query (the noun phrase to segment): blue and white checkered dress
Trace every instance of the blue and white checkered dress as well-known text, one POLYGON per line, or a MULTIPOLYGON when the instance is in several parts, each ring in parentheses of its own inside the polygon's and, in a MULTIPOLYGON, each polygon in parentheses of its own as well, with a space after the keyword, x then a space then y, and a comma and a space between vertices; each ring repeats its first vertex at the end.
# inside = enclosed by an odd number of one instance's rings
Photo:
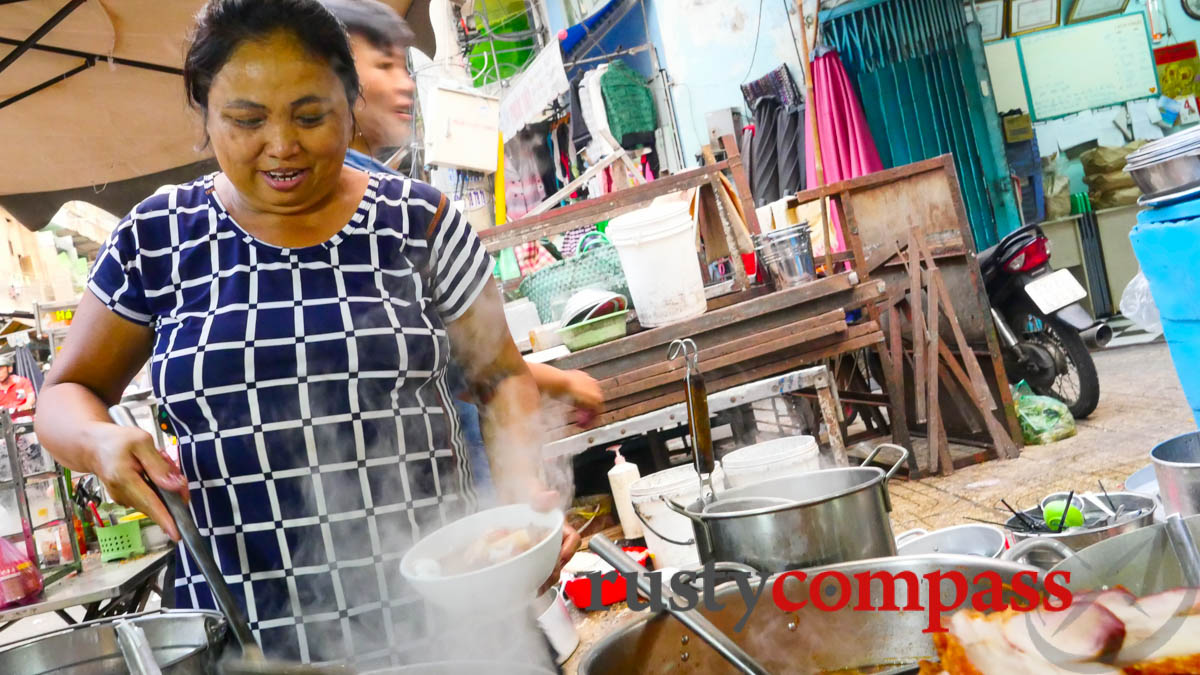
MULTIPOLYGON (((153 386, 179 438, 181 466, 189 481, 192 511, 261 644, 274 657, 306 661, 398 662, 424 638, 424 608, 398 575, 399 557, 422 534, 474 505, 468 462, 444 377, 449 349, 444 325, 462 315, 490 280, 492 260, 465 220, 433 187, 402 177, 374 174, 352 221, 324 244, 290 250, 267 244, 242 231, 219 201, 211 174, 188 184, 165 188, 138 205, 116 228, 94 265, 88 288, 120 317, 154 327, 153 386)), ((216 607, 196 565, 181 551, 175 594, 179 607, 216 607)))

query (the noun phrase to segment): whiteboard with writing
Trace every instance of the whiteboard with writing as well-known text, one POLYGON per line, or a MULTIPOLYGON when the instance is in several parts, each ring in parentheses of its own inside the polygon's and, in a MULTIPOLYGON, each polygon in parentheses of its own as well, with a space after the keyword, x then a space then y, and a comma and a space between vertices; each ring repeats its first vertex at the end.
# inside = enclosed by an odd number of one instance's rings
POLYGON ((1017 42, 1034 120, 1050 119, 1086 110, 1158 95, 1158 82, 1144 14, 1138 12, 1057 29, 1047 30, 1019 38, 1017 42))

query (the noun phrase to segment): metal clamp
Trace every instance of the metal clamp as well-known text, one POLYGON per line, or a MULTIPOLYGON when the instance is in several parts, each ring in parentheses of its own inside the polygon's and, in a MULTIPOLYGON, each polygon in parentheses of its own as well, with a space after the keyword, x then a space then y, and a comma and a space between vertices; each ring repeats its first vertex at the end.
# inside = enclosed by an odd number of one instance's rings
MULTIPOLYGON (((632 506, 635 514, 644 527, 646 529, 668 543, 681 546, 690 546, 696 544, 696 540, 694 538, 687 541, 677 541, 663 535, 652 527, 641 512, 636 503, 632 504, 632 506)), ((664 496, 660 498, 670 506, 674 504, 664 496)))
POLYGON ((904 462, 909 458, 910 451, 898 445, 890 443, 882 443, 875 447, 868 455, 860 466, 864 467, 871 463, 881 449, 886 448, 894 449, 900 452, 901 456, 891 468, 885 474, 885 479, 890 479, 904 462))

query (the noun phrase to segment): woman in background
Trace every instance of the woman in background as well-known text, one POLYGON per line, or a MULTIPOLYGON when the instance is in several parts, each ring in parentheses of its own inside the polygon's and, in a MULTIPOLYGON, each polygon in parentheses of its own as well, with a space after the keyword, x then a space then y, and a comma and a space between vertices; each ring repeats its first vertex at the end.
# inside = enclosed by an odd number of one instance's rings
MULTIPOLYGON (((401 174, 375 158, 409 144, 412 137, 414 82, 408 68, 407 49, 412 45, 414 37, 410 28, 394 9, 378 0, 322 0, 323 4, 341 21, 347 32, 361 88, 360 98, 355 108, 356 132, 346 156, 346 164, 365 171, 401 174)), ((569 400, 576 408, 576 419, 585 427, 603 407, 603 394, 597 381, 581 370, 564 371, 546 364, 529 363, 528 367, 543 394, 569 400)), ((465 399, 468 393, 458 370, 452 364, 450 373, 456 408, 470 452, 472 475, 478 489, 485 491, 490 489, 491 480, 476 405, 465 399)))

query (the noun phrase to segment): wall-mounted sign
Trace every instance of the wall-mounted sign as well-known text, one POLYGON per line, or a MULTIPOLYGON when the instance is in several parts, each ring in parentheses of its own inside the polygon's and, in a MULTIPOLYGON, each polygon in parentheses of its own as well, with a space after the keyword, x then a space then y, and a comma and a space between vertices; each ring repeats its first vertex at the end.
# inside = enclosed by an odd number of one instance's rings
POLYGON ((1172 98, 1179 98, 1198 93, 1196 80, 1200 73, 1200 56, 1196 41, 1187 42, 1154 49, 1155 64, 1162 94, 1172 98))

